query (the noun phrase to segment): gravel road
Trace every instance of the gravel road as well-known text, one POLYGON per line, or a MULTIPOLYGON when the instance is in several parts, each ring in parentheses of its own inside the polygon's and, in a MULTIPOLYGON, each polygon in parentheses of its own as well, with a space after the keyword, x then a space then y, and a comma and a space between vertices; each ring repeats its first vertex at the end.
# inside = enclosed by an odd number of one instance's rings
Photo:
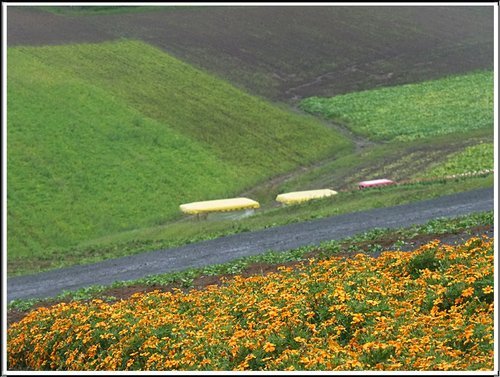
POLYGON ((478 212, 493 210, 494 206, 493 187, 461 193, 409 204, 346 214, 252 232, 237 234, 170 249, 148 252, 87 265, 75 266, 32 275, 19 276, 7 279, 7 294, 8 302, 14 299, 39 298, 53 297, 65 290, 73 290, 97 284, 107 285, 117 281, 133 280, 149 275, 177 271, 193 267, 199 267, 227 262, 239 258, 258 254, 270 250, 283 251, 307 245, 317 245, 324 241, 342 239, 373 228, 396 228, 405 227, 415 224, 421 224, 438 217, 453 217, 478 212))

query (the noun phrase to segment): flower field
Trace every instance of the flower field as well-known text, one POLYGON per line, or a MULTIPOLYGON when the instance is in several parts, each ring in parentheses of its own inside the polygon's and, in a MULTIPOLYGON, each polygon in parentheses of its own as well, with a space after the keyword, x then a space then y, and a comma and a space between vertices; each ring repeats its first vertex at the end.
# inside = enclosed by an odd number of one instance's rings
POLYGON ((384 252, 376 259, 361 253, 349 260, 337 257, 321 260, 310 260, 294 267, 281 267, 278 273, 226 280, 224 285, 187 292, 137 294, 128 299, 113 303, 95 300, 89 303, 72 302, 35 310, 19 322, 12 325, 8 332, 8 367, 12 370, 303 370, 493 370, 493 239, 484 237, 471 239, 462 245, 452 246, 433 241, 412 252, 384 252))

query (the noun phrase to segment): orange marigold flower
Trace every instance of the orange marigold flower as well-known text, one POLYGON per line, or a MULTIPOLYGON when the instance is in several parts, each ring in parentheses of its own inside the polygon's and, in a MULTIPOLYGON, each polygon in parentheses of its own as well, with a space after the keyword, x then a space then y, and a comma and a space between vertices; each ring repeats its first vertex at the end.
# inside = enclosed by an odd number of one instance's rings
POLYGON ((266 343, 263 348, 265 350, 263 351, 269 352, 273 352, 275 349, 275 344, 274 344, 270 342, 266 342, 266 343))
POLYGON ((464 331, 464 337, 466 338, 467 342, 471 340, 470 339, 474 333, 474 330, 471 328, 469 328, 464 331))
POLYGON ((234 335, 235 338, 241 338, 245 336, 245 331, 243 330, 239 330, 235 332, 234 335))
POLYGON ((472 287, 470 287, 466 289, 462 292, 462 296, 465 297, 469 297, 473 295, 474 293, 474 288, 472 287))

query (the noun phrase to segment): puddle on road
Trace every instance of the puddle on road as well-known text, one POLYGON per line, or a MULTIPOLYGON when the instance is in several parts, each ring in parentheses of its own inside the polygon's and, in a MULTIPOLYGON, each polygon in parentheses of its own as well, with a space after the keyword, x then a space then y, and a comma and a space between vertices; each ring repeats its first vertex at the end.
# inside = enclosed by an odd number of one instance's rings
POLYGON ((212 213, 208 214, 207 219, 210 220, 238 220, 249 217, 255 214, 255 210, 253 209, 250 209, 246 210, 238 211, 224 212, 212 213))

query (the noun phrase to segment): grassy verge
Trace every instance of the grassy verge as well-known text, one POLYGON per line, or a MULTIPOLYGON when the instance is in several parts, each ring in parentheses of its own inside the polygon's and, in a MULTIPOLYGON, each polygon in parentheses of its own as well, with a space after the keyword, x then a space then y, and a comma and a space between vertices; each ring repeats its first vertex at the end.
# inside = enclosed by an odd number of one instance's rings
POLYGON ((417 84, 410 84, 341 95, 330 98, 321 98, 313 97, 303 100, 299 106, 305 110, 346 124, 355 132, 377 140, 412 140, 431 136, 462 132, 467 130, 493 127, 493 71, 484 71, 449 77, 417 84))
POLYGON ((292 267, 281 267, 278 272, 245 278, 238 276, 219 286, 211 286, 204 290, 140 293, 112 304, 97 299, 87 303, 62 303, 49 308, 39 308, 11 326, 8 335, 8 361, 10 369, 56 370, 359 370, 493 370, 493 240, 486 238, 472 238, 465 243, 453 246, 430 242, 409 253, 387 252, 374 259, 361 254, 348 261, 334 257, 310 260, 292 267))

